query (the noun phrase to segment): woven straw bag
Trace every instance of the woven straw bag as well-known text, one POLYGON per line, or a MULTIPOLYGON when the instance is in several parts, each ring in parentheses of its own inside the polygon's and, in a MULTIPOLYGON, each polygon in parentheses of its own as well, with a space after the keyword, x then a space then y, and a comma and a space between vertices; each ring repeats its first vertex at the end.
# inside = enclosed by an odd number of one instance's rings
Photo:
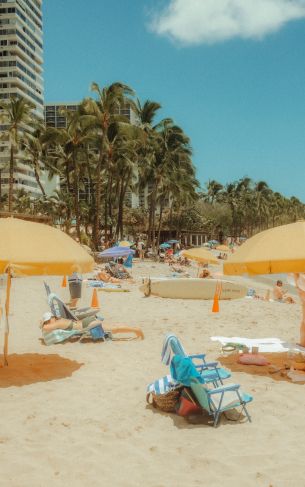
POLYGON ((150 403, 152 406, 165 412, 176 412, 176 404, 178 403, 183 387, 179 387, 175 389, 163 394, 158 395, 153 392, 147 394, 146 398, 149 405, 150 403))

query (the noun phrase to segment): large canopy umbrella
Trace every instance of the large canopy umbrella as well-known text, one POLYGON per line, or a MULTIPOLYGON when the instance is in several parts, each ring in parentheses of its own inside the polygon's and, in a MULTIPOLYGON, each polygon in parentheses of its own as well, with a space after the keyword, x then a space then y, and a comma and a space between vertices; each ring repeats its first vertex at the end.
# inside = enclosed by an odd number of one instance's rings
POLYGON ((236 251, 223 265, 224 274, 231 275, 240 275, 244 274, 255 275, 265 274, 294 273, 295 277, 295 282, 302 302, 303 314, 300 335, 301 333, 300 344, 305 347, 305 293, 299 285, 300 278, 299 274, 305 272, 305 220, 290 224, 276 227, 262 232, 249 239, 240 247, 236 251))
POLYGON ((92 271, 94 264, 94 260, 82 246, 60 230, 44 224, 21 220, 13 218, 0 219, 0 274, 8 273, 5 309, 6 313, 5 341, 4 346, 4 362, 7 366, 8 339, 9 333, 9 320, 8 322, 11 283, 11 278, 12 274, 21 276, 40 275, 69 275, 75 272, 79 273, 92 271))
POLYGON ((218 260, 216 259, 212 253, 204 248, 200 247, 201 248, 195 248, 187 250, 183 250, 180 254, 191 260, 195 261, 199 263, 203 263, 218 264, 218 260))
POLYGON ((227 253, 230 252, 231 249, 226 245, 220 244, 222 245, 218 245, 216 248, 216 250, 227 253))
POLYGON ((171 244, 175 244, 179 243, 179 240, 173 239, 169 240, 165 243, 167 243, 173 245, 171 244))
POLYGON ((117 246, 105 250, 99 253, 98 256, 102 258, 112 258, 129 257, 127 256, 132 255, 136 252, 128 247, 123 247, 117 246))

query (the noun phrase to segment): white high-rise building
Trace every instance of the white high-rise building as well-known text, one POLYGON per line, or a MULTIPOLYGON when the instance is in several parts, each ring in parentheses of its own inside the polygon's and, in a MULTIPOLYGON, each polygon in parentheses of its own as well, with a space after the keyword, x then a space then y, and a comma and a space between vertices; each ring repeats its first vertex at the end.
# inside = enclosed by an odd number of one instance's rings
MULTIPOLYGON (((42 0, 0 0, 0 101, 13 97, 23 97, 36 106, 33 112, 43 122, 44 94, 42 71, 43 55, 42 0)), ((41 193, 38 186, 31 168, 22 163, 22 159, 17 161, 14 177, 14 190, 23 189, 33 196, 39 196, 41 193)), ((8 188, 8 182, 9 145, 5 134, 6 126, 2 123, 0 127, 0 165, 1 191, 6 192, 8 188)))

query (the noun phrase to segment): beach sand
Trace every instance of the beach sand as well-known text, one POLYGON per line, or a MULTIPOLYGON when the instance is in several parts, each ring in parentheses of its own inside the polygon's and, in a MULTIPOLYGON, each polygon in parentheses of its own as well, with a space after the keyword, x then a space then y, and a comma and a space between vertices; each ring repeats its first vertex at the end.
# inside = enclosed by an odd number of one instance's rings
MULTIPOLYGON (((145 335, 145 341, 94 343, 69 343, 47 347, 40 342, 39 320, 47 308, 43 278, 13 278, 10 321, 11 325, 9 367, 0 370, 1 404, 0 431, 1 487, 92 486, 134 487, 138 486, 155 487, 205 486, 214 487, 305 487, 303 452, 305 448, 304 417, 305 399, 305 386, 276 380, 270 375, 258 375, 236 371, 229 381, 241 384, 243 390, 253 395, 255 400, 248 407, 253 422, 240 424, 223 418, 218 428, 211 427, 206 416, 198 417, 189 422, 175 415, 162 413, 146 405, 146 384, 167 373, 167 368, 159 362, 164 333, 175 332, 189 353, 204 352, 213 360, 220 356, 220 344, 210 341, 211 335, 242 336, 251 338, 278 337, 291 343, 298 339, 301 311, 299 306, 244 299, 220 303, 220 313, 212 314, 210 301, 170 300, 154 297, 145 298, 138 289, 140 276, 168 274, 168 266, 149 262, 135 264, 133 273, 138 283, 125 285, 132 291, 128 293, 98 293, 105 324, 120 324, 141 327, 145 335)), ((46 278, 53 291, 62 295, 61 277, 46 278)), ((85 289, 83 304, 90 304, 91 289, 85 289)), ((257 290, 264 293, 268 285, 260 283, 257 290)), ((255 287, 255 283, 247 280, 248 286, 255 287)))

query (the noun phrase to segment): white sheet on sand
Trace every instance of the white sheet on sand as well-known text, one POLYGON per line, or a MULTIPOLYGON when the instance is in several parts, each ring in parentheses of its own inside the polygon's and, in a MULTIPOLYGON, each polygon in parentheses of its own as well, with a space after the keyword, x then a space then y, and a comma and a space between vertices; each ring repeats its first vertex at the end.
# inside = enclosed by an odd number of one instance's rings
POLYGON ((223 345, 230 343, 237 343, 245 345, 250 349, 254 346, 259 347, 259 352, 283 352, 288 351, 291 347, 291 345, 278 338, 264 338, 252 339, 241 337, 233 337, 215 336, 210 338, 213 341, 219 341, 223 345))

